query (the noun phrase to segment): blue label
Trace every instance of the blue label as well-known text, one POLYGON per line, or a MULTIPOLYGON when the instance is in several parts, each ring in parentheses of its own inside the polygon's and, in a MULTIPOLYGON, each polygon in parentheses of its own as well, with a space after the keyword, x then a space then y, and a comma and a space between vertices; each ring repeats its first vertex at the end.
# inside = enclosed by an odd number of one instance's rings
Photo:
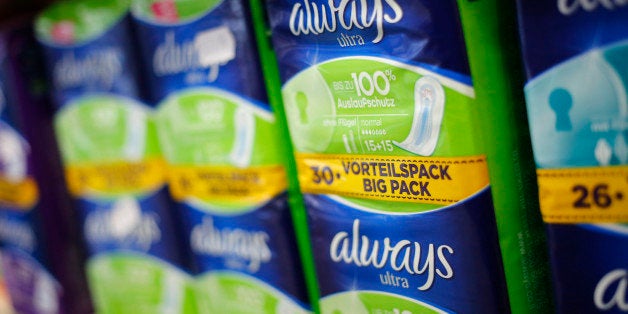
POLYGON ((136 98, 140 97, 140 88, 137 81, 137 63, 134 58, 133 43, 130 30, 130 17, 125 17, 101 35, 87 42, 72 46, 55 45, 41 40, 44 51, 48 75, 52 88, 52 99, 59 108, 72 99, 90 92, 107 92, 129 97, 136 98))
POLYGON ((267 3, 273 36, 273 43, 277 49, 277 57, 281 65, 280 70, 283 80, 287 80, 308 66, 348 55, 377 56, 408 62, 409 60, 430 70, 470 83, 470 72, 459 19, 457 6, 455 1, 434 0, 415 2, 393 0, 385 1, 348 1, 274 0, 267 3))
POLYGON ((150 92, 150 99, 154 102, 158 102, 173 92, 188 87, 211 86, 227 90, 233 93, 260 101, 266 102, 266 95, 253 36, 247 21, 246 12, 243 1, 224 1, 198 18, 178 23, 164 24, 135 17, 137 32, 141 41, 142 58, 147 64, 147 79, 150 92))
POLYGON ((628 309, 626 290, 628 282, 628 225, 557 225, 548 226, 550 245, 550 253, 554 266, 553 270, 555 282, 554 286, 558 295, 557 304, 560 313, 625 313, 628 309))
POLYGON ((180 264, 178 252, 177 232, 173 228, 174 224, 170 215, 169 208, 163 204, 169 204, 169 199, 166 187, 155 192, 139 197, 130 196, 126 197, 119 197, 114 200, 87 199, 83 198, 74 201, 80 210, 83 223, 83 233, 87 243, 89 254, 93 255, 123 251, 132 251, 154 256, 170 262, 176 265, 180 264))
POLYGON ((272 285, 303 304, 307 303, 307 296, 302 280, 302 273, 290 213, 287 202, 286 194, 279 196, 262 206, 249 212, 236 214, 223 214, 211 213, 186 204, 181 205, 186 219, 188 235, 195 261, 199 272, 234 270, 256 277, 272 285))
POLYGON ((508 311, 507 304, 502 302, 506 287, 500 282, 502 266, 499 260, 479 257, 500 256, 495 228, 486 228, 486 224, 495 223, 489 190, 485 190, 471 198, 453 206, 419 214, 405 214, 393 215, 363 211, 348 203, 340 203, 330 197, 307 195, 306 198, 318 277, 329 279, 319 281, 322 297, 345 291, 385 291, 419 300, 448 312, 489 313, 503 313, 508 311), (462 297, 475 295, 481 290, 482 297, 462 297))

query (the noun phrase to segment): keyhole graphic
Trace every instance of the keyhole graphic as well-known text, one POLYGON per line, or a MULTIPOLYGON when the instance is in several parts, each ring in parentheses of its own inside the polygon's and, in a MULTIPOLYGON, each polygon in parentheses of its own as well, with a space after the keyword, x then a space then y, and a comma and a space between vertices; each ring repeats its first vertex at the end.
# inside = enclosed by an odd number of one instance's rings
POLYGON ((302 92, 297 92, 295 97, 296 102, 299 112, 299 117, 300 123, 304 124, 308 124, 308 119, 306 110, 308 105, 308 100, 306 95, 302 92))
POLYGON ((549 97, 549 104, 551 108, 556 114, 556 120, 555 127, 556 131, 568 131, 572 130, 572 125, 571 120, 569 116, 569 112, 572 107, 573 103, 572 97, 568 91, 562 88, 553 90, 549 97))

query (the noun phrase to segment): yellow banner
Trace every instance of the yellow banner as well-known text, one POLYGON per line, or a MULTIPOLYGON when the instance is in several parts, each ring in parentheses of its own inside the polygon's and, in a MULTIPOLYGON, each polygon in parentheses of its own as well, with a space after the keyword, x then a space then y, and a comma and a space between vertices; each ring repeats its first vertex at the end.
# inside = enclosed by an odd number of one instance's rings
POLYGON ((339 155, 305 154, 301 153, 296 155, 298 168, 300 186, 304 193, 319 194, 333 194, 351 197, 404 202, 412 202, 447 205, 455 203, 468 197, 485 187, 489 184, 485 156, 457 157, 403 157, 359 155, 339 155))
POLYGON ((66 167, 66 180, 70 193, 75 196, 84 196, 96 194, 140 193, 157 189, 164 185, 166 178, 166 166, 163 160, 155 158, 138 162, 132 162, 122 161, 118 162, 70 165, 66 167))
POLYGON ((624 223, 628 222, 628 166, 611 166, 609 167, 575 168, 565 169, 541 169, 537 170, 541 208, 544 221, 548 223, 624 223))
POLYGON ((26 179, 16 183, 11 182, 5 178, 0 177, 0 205, 5 205, 26 211, 30 210, 39 200, 39 193, 37 185, 33 178, 26 178, 26 179))
POLYGON ((233 201, 243 203, 259 203, 267 201, 286 190, 287 184, 285 169, 281 166, 265 166, 244 168, 228 167, 174 166, 170 170, 170 176, 169 181, 171 194, 175 200, 182 201, 191 198, 210 201, 233 201))

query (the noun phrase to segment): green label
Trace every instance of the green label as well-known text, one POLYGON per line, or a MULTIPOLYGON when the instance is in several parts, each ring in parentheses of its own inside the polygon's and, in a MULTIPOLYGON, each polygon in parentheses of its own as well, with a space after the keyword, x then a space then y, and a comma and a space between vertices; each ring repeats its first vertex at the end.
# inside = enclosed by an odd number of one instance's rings
POLYGON ((344 313, 359 314, 434 314, 447 313, 443 311, 424 303, 397 295, 380 292, 370 292, 348 292, 336 294, 322 299, 320 305, 322 314, 340 314, 344 313))
POLYGON ((80 98, 65 106, 56 114, 55 121, 56 134, 61 147, 63 158, 66 164, 77 164, 91 162, 135 161, 158 156, 159 152, 158 144, 153 122, 148 108, 131 99, 110 95, 99 95, 80 98))
POLYGON ((255 278, 238 273, 226 272, 213 272, 197 279, 196 290, 203 297, 198 297, 200 306, 198 307, 207 310, 200 314, 211 313, 219 313, 225 309, 229 309, 229 313, 236 314, 279 313, 306 314, 311 312, 303 310, 301 306, 293 301, 282 293, 255 278))
POLYGON ((207 88, 188 90, 172 95, 162 102, 156 115, 159 135, 164 154, 169 163, 180 165, 211 165, 256 166, 280 164, 283 159, 279 154, 278 141, 269 141, 268 138, 275 138, 275 119, 272 113, 260 108, 237 96, 218 90, 207 88))
MULTIPOLYGON (((385 158, 389 156, 401 157, 406 156, 441 157, 475 156, 483 155, 483 148, 480 144, 478 130, 474 127, 476 119, 472 105, 474 96, 473 87, 419 67, 373 57, 351 57, 328 61, 303 71, 286 83, 282 91, 291 135, 296 150, 300 153, 363 155, 385 158)), ((414 203, 395 203, 357 198, 350 198, 353 203, 385 211, 414 212, 438 208, 438 205, 414 203)))
POLYGON ((116 254, 118 255, 107 255, 91 259, 88 263, 88 275, 93 296, 94 296, 97 312, 104 314, 132 313, 137 314, 172 313, 196 313, 192 281, 187 275, 172 267, 153 258, 136 255, 116 254))
POLYGON ((280 155, 280 141, 272 140, 277 138, 274 116, 269 112, 244 99, 220 90, 204 88, 187 90, 172 95, 162 102, 156 115, 159 138, 164 155, 170 166, 171 191, 176 200, 200 201, 215 211, 235 211, 247 210, 268 200, 284 190, 286 183, 273 185, 269 180, 278 180, 273 183, 286 182, 282 166, 284 157, 280 155), (216 188, 217 182, 226 188, 228 190, 216 188), (253 190, 249 189, 251 185, 259 187, 253 190))
POLYGON ((469 107, 474 96, 473 88, 424 69, 379 58, 354 57, 330 61, 303 71, 284 86, 283 93, 290 130, 296 150, 300 152, 366 154, 404 156, 454 156, 477 155, 482 153, 482 147, 478 145, 477 134, 469 125, 475 120, 469 107))

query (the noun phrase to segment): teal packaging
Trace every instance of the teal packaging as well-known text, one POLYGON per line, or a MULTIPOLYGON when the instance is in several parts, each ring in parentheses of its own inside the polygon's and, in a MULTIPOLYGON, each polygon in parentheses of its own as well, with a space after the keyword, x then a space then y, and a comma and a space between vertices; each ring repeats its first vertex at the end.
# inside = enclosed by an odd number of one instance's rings
POLYGON ((492 192, 511 309, 512 313, 550 313, 554 311, 552 301, 551 282, 545 233, 539 210, 535 170, 526 116, 523 88, 523 76, 519 45, 515 2, 491 0, 458 0, 477 102, 480 109, 492 192))
POLYGON ((97 313, 174 313, 190 311, 192 292, 187 272, 183 271, 177 225, 171 216, 170 201, 165 183, 167 177, 157 138, 152 108, 141 102, 136 61, 132 44, 131 24, 126 1, 67 1, 54 4, 39 15, 35 22, 37 37, 43 47, 56 110, 54 118, 56 133, 63 159, 67 186, 82 221, 83 233, 89 256, 86 267, 97 313))
POLYGON ((321 313, 508 313, 509 309, 485 157, 473 87, 456 1, 329 1, 274 0, 266 2, 273 44, 279 62, 285 111, 296 158, 299 182, 303 192, 320 295, 319 305, 321 313))
POLYGON ((527 79, 525 91, 530 129, 537 171, 541 212, 547 227, 556 303, 558 313, 626 313, 628 309, 628 206, 626 198, 628 191, 628 152, 627 147, 628 123, 628 4, 624 1, 539 1, 519 0, 518 7, 521 40, 527 79))
POLYGON ((150 99, 157 104, 156 122, 160 143, 170 171, 170 192, 178 205, 177 210, 182 217, 186 239, 189 243, 196 272, 196 296, 199 313, 309 313, 309 305, 288 203, 284 148, 277 127, 277 118, 268 103, 247 1, 236 0, 214 1, 138 1, 133 2, 132 11, 144 60, 148 63, 145 74, 150 91, 150 99))

